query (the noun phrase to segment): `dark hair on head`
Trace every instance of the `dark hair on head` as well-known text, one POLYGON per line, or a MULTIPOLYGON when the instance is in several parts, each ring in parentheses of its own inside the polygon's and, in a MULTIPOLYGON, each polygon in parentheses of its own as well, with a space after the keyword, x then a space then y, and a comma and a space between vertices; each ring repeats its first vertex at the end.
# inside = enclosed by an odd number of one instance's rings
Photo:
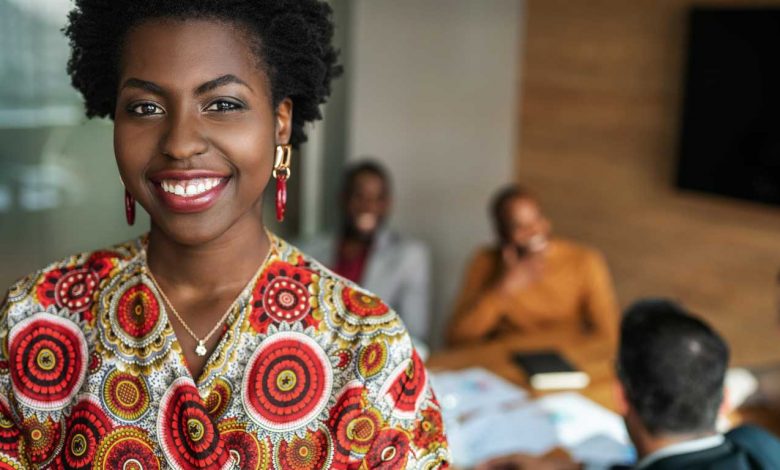
POLYGON ((652 299, 637 302, 627 310, 622 321, 618 366, 618 375, 626 393, 626 398, 638 415, 645 428, 653 435, 705 432, 714 430, 723 395, 724 378, 729 359, 729 348, 719 334, 700 319, 690 314, 677 304, 668 300, 652 299))
POLYGON ((501 240, 507 240, 510 238, 509 229, 504 220, 504 212, 506 204, 511 200, 523 198, 530 198, 535 199, 533 195, 526 189, 516 184, 511 184, 499 189, 493 197, 490 207, 490 212, 496 232, 501 240))
POLYGON ((343 179, 342 193, 345 198, 353 193, 356 177, 362 174, 371 174, 380 178, 383 182, 385 195, 389 195, 391 191, 391 180, 390 175, 384 166, 377 161, 369 159, 359 161, 348 166, 345 171, 343 179))
POLYGON ((236 23, 245 29, 255 41, 259 62, 269 77, 274 107, 288 96, 293 102, 292 132, 290 143, 295 146, 306 141, 303 124, 322 118, 319 107, 329 95, 331 79, 341 74, 341 67, 336 63, 338 54, 331 44, 334 29, 331 19, 332 10, 325 1, 313 0, 75 0, 75 8, 69 13, 69 24, 64 30, 72 49, 68 70, 73 86, 83 94, 87 117, 114 117, 119 63, 124 39, 132 28, 147 20, 156 19, 211 19, 236 23))

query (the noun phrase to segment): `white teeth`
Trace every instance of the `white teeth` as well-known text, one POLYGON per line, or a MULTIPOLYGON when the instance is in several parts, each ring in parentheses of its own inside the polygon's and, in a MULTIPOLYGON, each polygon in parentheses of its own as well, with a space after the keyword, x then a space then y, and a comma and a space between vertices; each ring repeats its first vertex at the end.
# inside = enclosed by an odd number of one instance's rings
POLYGON ((221 178, 195 178, 188 180, 162 180, 160 183, 161 188, 166 192, 180 196, 190 197, 199 195, 215 187, 221 182, 221 178))

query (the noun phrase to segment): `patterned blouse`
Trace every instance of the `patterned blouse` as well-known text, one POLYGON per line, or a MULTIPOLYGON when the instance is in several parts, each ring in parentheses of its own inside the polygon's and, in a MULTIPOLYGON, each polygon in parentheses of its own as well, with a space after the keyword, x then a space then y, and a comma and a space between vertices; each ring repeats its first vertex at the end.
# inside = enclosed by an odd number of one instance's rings
POLYGON ((271 251, 255 284, 244 291, 229 316, 218 345, 197 381, 192 378, 166 313, 162 298, 146 272, 143 238, 107 250, 73 256, 26 277, 11 288, 0 308, 0 468, 111 469, 259 469, 446 468, 448 453, 438 404, 429 386, 426 371, 397 315, 378 298, 337 276, 274 235, 271 251))

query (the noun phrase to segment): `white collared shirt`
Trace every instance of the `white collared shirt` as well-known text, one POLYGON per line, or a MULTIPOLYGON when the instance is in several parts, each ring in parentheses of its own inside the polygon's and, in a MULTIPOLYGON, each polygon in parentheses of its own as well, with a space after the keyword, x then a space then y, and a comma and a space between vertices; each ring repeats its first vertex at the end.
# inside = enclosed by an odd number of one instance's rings
POLYGON ((685 441, 667 446, 652 453, 640 460, 634 468, 636 470, 640 470, 649 466, 653 463, 667 457, 698 452, 716 447, 724 443, 726 438, 721 434, 716 434, 711 436, 685 441))

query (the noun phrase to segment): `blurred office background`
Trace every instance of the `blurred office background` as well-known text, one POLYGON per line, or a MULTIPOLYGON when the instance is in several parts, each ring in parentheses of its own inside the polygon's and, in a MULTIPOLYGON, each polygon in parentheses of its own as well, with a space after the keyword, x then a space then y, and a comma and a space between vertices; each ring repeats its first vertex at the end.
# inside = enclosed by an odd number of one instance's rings
MULTIPOLYGON (((594 245, 606 254, 622 305, 647 294, 673 297, 702 312, 731 342, 736 363, 769 363, 780 360, 776 280, 780 262, 780 209, 775 205, 678 189, 676 182, 684 104, 690 7, 752 7, 750 1, 614 0, 332 0, 345 74, 335 85, 333 96, 294 164, 291 217, 274 231, 291 238, 335 229, 340 177, 344 164, 368 155, 386 164, 394 177, 393 227, 427 242, 433 250, 435 331, 443 331, 465 264, 476 246, 492 240, 486 206, 493 191, 506 182, 519 181, 538 194, 558 233, 594 245)), ((128 239, 145 230, 149 221, 141 216, 132 229, 124 223, 122 188, 113 160, 111 122, 85 120, 65 72, 68 48, 60 31, 69 5, 67 0, 0 0, 0 281, 1 285, 64 255, 128 239)), ((759 4, 780 7, 779 1, 759 4)))

